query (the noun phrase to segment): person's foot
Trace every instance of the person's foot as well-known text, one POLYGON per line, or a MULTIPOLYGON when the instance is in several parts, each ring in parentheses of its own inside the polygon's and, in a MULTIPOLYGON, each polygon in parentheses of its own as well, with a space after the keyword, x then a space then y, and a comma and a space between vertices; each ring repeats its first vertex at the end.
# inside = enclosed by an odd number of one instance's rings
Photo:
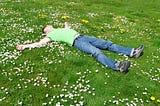
POLYGON ((123 62, 117 61, 116 65, 115 63, 117 69, 121 72, 127 73, 128 71, 129 66, 130 68, 130 61, 127 61, 123 62))
POLYGON ((137 58, 141 56, 144 49, 144 45, 141 45, 141 46, 135 49, 134 50, 132 54, 132 58, 133 57, 137 58))

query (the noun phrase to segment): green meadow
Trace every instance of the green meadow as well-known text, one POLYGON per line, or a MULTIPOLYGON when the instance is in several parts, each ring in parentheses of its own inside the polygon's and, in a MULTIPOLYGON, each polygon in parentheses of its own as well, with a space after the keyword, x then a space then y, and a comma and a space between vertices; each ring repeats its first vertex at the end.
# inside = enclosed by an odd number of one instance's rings
POLYGON ((0 106, 156 106, 160 105, 160 0, 0 0, 0 106), (45 36, 41 32, 43 27, 46 25, 52 25, 56 28, 60 28, 64 27, 64 22, 69 22, 72 28, 85 35, 93 36, 111 41, 118 44, 135 48, 143 44, 145 47, 143 54, 140 58, 131 58, 126 56, 118 55, 112 52, 103 50, 106 55, 112 59, 124 61, 127 60, 131 61, 131 66, 128 73, 124 74, 124 73, 114 71, 111 69, 102 65, 90 56, 64 43, 54 42, 49 43, 45 46, 40 48, 28 49, 21 51, 16 50, 16 45, 21 44, 26 44, 36 42, 45 36))

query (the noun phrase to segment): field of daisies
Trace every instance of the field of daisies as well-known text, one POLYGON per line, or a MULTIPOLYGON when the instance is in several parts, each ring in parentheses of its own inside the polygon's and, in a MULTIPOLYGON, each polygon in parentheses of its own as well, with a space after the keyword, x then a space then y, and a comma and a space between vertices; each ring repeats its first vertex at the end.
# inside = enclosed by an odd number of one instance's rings
POLYGON ((156 106, 160 105, 160 10, 160 4, 159 0, 0 0, 0 105, 3 106, 78 106, 156 106), (131 61, 131 66, 127 74, 116 72, 96 62, 94 58, 79 51, 73 47, 69 46, 64 43, 52 42, 41 48, 28 49, 21 51, 16 50, 16 45, 21 44, 26 44, 36 42, 45 36, 41 32, 43 27, 48 24, 52 25, 56 28, 60 28, 64 27, 64 22, 69 22, 72 28, 85 35, 93 36, 111 41, 124 46, 135 47, 135 48, 143 44, 145 48, 142 56, 137 59, 115 54, 115 53, 107 51, 103 51, 107 56, 115 60, 120 60, 122 61, 127 60, 131 61))

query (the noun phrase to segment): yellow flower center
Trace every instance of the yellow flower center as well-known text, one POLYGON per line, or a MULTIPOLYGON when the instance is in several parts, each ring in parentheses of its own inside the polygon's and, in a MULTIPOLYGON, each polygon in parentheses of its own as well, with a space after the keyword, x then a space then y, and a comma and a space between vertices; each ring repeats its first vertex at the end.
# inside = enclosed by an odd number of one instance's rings
POLYGON ((154 101, 156 98, 153 96, 151 96, 150 99, 154 101))

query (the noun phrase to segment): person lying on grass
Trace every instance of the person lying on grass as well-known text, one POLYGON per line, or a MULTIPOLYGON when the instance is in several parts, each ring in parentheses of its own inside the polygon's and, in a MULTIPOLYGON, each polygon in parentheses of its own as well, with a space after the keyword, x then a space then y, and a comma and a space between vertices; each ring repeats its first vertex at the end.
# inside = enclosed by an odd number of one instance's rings
POLYGON ((79 33, 73 29, 72 30, 67 22, 65 22, 64 25, 66 27, 62 28, 58 28, 56 29, 54 28, 50 25, 45 26, 42 30, 43 34, 47 35, 46 36, 38 42, 32 43, 33 44, 18 45, 16 46, 17 50, 23 50, 27 48, 31 48, 40 47, 46 44, 51 41, 55 41, 68 43, 69 45, 74 47, 86 53, 91 55, 99 62, 105 66, 107 66, 112 69, 118 71, 126 73, 128 72, 128 68, 130 67, 130 61, 120 62, 122 61, 115 61, 109 58, 100 51, 103 50, 107 50, 112 51, 118 54, 121 54, 126 55, 130 57, 136 58, 140 57, 143 51, 144 47, 143 45, 137 48, 133 48, 121 46, 113 43, 110 41, 105 40, 90 36, 83 35, 79 33))

